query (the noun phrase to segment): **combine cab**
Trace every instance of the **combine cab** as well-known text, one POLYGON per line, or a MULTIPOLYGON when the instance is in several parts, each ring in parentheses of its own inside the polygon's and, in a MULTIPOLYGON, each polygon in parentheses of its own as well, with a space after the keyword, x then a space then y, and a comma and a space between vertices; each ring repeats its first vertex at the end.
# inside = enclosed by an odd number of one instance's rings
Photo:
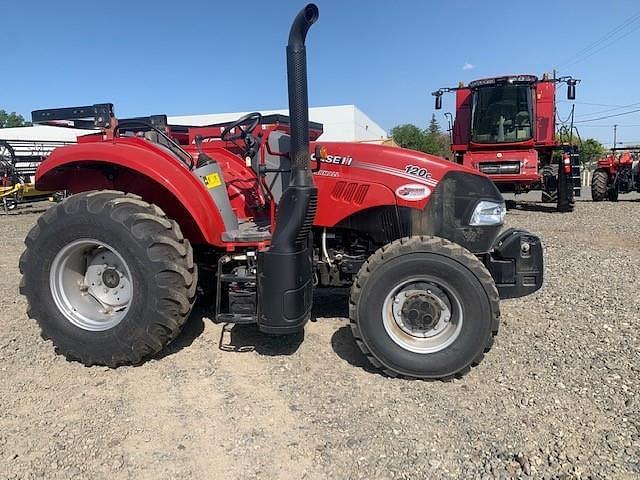
POLYGON ((611 153, 597 162, 597 167, 592 176, 591 188, 593 201, 601 201, 606 200, 617 201, 620 193, 640 192, 640 147, 629 147, 625 148, 613 148, 611 153))
POLYGON ((518 75, 483 79, 470 82, 468 86, 440 89, 432 93, 436 98, 436 110, 442 107, 442 95, 446 92, 456 91, 456 114, 452 132, 452 147, 456 162, 479 171, 488 175, 502 192, 518 194, 541 189, 543 201, 557 202, 558 211, 572 211, 574 204, 574 197, 580 194, 580 173, 578 156, 574 146, 559 144, 555 137, 556 113, 555 96, 557 83, 565 81, 568 85, 568 99, 574 100, 577 80, 570 77, 550 79, 545 75, 541 80, 532 75, 518 75))

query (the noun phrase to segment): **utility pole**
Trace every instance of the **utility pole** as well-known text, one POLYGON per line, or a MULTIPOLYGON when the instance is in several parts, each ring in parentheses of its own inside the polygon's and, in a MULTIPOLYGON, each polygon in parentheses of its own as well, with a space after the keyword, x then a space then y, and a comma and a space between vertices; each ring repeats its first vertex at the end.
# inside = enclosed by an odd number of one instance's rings
POLYGON ((614 134, 613 147, 615 150, 617 143, 617 124, 614 124, 614 134))

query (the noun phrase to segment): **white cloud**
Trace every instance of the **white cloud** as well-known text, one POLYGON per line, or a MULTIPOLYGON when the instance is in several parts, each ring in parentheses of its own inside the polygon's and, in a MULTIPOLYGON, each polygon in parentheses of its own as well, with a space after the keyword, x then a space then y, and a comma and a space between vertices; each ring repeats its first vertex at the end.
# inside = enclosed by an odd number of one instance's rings
POLYGON ((472 64, 467 62, 463 65, 462 70, 471 70, 475 68, 475 65, 472 64))

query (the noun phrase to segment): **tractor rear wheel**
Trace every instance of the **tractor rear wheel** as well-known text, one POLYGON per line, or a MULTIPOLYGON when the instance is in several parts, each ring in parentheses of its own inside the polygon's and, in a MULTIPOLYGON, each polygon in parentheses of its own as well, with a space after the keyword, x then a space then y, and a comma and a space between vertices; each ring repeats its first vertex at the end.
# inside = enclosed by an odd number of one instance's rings
POLYGON ((428 379, 445 379, 463 375, 480 362, 491 346, 499 324, 499 296, 492 278, 478 258, 459 245, 437 237, 417 236, 397 240, 376 251, 361 268, 352 287, 350 301, 350 317, 352 331, 358 345, 373 365, 389 375, 428 379))
POLYGON ((57 352, 72 360, 77 360, 87 365, 99 364, 114 367, 125 364, 136 364, 159 351, 177 336, 189 315, 195 299, 197 276, 191 245, 184 239, 176 222, 167 218, 159 208, 143 201, 139 197, 114 191, 95 191, 72 196, 45 212, 25 240, 27 247, 20 260, 20 269, 22 274, 21 293, 26 296, 29 306, 28 315, 39 323, 43 338, 52 340, 57 352))
POLYGON ((607 199, 608 193, 608 175, 606 171, 602 170, 596 170, 593 174, 591 182, 591 187, 592 199, 595 203, 607 199))

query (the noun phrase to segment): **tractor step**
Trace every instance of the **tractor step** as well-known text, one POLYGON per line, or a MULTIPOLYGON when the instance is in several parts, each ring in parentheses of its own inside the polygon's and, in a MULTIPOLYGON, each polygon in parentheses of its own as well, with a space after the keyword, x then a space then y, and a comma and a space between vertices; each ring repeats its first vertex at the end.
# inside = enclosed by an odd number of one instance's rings
POLYGON ((219 259, 217 271, 217 287, 215 319, 216 323, 250 324, 257 322, 258 314, 256 285, 258 280, 254 269, 249 266, 255 259, 255 255, 246 254, 237 256, 224 256, 219 259))
POLYGON ((253 324, 257 322, 257 315, 241 314, 225 313, 221 313, 216 315, 216 323, 222 323, 245 324, 253 324))
POLYGON ((223 233, 222 236, 223 241, 228 242, 257 242, 271 240, 271 232, 268 224, 259 224, 251 220, 239 222, 239 229, 228 231, 223 233))
POLYGON ((229 283, 236 282, 240 283, 255 282, 257 277, 254 275, 246 275, 224 274, 220 274, 220 281, 222 282, 229 283))

